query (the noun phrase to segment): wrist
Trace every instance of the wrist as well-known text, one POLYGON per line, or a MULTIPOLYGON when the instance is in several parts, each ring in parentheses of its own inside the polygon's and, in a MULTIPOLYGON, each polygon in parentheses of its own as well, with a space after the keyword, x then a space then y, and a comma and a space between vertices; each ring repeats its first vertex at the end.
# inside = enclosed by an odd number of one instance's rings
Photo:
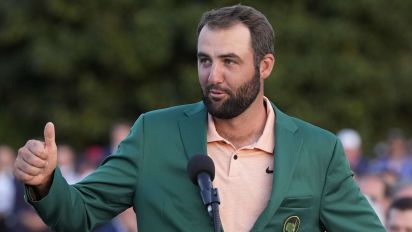
POLYGON ((34 185, 26 185, 28 195, 30 200, 34 201, 38 201, 42 199, 46 196, 48 195, 52 183, 53 177, 53 175, 51 175, 44 184, 34 185))

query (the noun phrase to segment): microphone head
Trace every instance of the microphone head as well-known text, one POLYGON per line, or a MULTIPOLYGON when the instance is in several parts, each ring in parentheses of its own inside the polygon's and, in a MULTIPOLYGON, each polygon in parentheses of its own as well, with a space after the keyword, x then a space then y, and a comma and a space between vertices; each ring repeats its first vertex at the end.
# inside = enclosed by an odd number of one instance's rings
POLYGON ((200 155, 196 155, 192 157, 189 161, 187 165, 187 172, 192 182, 196 185, 198 185, 197 181, 197 177, 200 173, 205 172, 210 175, 211 180, 212 182, 215 176, 215 167, 213 161, 208 155, 202 155, 204 154, 200 155))

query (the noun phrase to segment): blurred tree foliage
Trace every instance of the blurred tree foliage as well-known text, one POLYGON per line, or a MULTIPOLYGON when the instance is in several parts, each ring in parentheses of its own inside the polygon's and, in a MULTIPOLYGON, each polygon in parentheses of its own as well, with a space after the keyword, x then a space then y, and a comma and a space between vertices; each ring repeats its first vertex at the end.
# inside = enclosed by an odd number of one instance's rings
MULTIPOLYGON (((140 113, 157 108, 198 101, 200 97, 196 67, 196 27, 202 12, 225 5, 237 4, 235 1, 213 1, 201 0, 189 2, 181 0, 119 0, 115 1, 73 0, 36 1, 20 0, 1 0, 0 5, 0 143, 7 143, 19 147, 29 138, 41 137, 44 124, 49 120, 55 122, 59 142, 67 142, 79 148, 92 143, 107 143, 109 126, 118 119, 135 120, 140 113)), ((412 131, 412 97, 410 89, 412 85, 412 1, 396 0, 354 0, 342 1, 310 0, 262 1, 242 1, 265 13, 276 30, 276 67, 265 87, 266 93, 283 111, 335 132, 344 127, 351 127, 360 131, 368 147, 384 137, 390 127, 399 127, 407 131, 412 131)))

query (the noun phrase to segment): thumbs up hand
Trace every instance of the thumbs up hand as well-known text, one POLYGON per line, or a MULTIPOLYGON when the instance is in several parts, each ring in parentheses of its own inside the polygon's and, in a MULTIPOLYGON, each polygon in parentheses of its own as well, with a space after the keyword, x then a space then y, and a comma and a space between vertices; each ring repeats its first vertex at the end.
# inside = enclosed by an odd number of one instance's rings
POLYGON ((57 146, 55 142, 55 129, 53 123, 49 122, 45 125, 44 132, 44 142, 37 140, 30 140, 22 147, 18 150, 18 154, 14 166, 14 174, 16 178, 25 184, 34 187, 35 191, 41 195, 48 192, 52 181, 52 175, 57 165, 57 146))

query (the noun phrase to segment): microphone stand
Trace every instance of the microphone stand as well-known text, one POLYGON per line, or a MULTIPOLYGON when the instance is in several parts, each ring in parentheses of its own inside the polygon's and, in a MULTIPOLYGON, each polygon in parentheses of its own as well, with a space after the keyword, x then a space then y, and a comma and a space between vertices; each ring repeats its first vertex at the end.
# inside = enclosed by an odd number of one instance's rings
POLYGON ((211 192, 211 198, 207 208, 209 215, 211 218, 214 224, 214 231, 217 232, 221 232, 222 228, 219 211, 220 198, 219 197, 218 190, 217 188, 213 188, 211 192))

